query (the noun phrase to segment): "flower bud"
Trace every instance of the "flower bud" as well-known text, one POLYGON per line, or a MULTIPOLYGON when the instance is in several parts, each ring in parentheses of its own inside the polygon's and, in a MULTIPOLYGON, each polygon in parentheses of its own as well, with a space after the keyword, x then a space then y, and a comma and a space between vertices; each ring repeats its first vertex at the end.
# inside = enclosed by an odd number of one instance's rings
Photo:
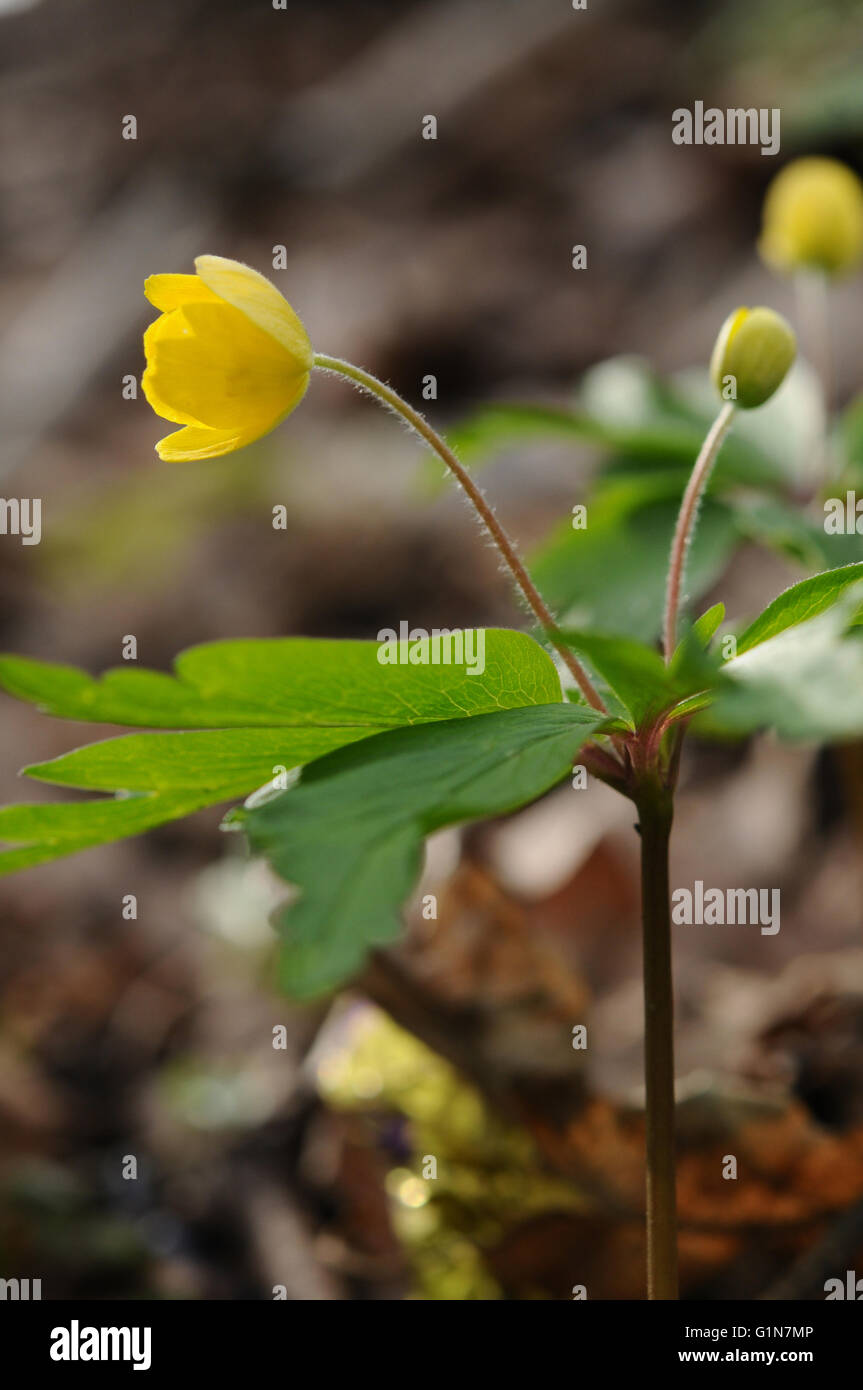
POLYGON ((778 270, 816 269, 831 275, 840 275, 853 269, 863 257, 863 183, 851 169, 835 160, 810 156, 790 163, 772 181, 765 200, 759 250, 764 260, 778 270))
POLYGON ((742 307, 732 312, 725 321, 718 335, 711 359, 710 372, 712 381, 723 400, 732 401, 744 409, 758 407, 768 400, 780 386, 796 355, 796 339, 793 331, 785 319, 769 308, 759 307, 753 309, 742 307))

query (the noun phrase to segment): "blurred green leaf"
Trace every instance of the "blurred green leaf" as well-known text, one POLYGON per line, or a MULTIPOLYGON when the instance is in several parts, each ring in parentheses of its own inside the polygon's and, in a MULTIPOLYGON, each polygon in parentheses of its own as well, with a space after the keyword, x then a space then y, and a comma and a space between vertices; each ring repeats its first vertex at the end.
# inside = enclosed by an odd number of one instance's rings
MULTIPOLYGON (((217 804, 220 798, 209 789, 198 793, 153 794, 68 804, 37 804, 0 807, 0 841, 16 847, 0 852, 0 874, 8 874, 95 846, 142 833, 168 821, 188 815, 209 805, 217 804)), ((238 793, 228 791, 223 799, 229 799, 238 793)))
POLYGON ((823 569, 828 563, 823 529, 799 507, 779 497, 752 494, 736 495, 731 503, 740 533, 746 538, 787 557, 806 569, 823 569))
POLYGON ((675 650, 668 668, 670 688, 677 702, 687 700, 692 696, 713 689, 717 683, 722 662, 718 654, 709 650, 694 624, 685 634, 675 650))
MULTIPOLYGON (((707 730, 737 736, 770 727, 786 740, 818 742, 856 737, 863 733, 863 634, 853 625, 863 598, 863 587, 858 579, 857 584, 829 609, 813 595, 810 603, 801 602, 787 611, 788 623, 778 613, 760 629, 761 639, 753 638, 742 653, 726 664, 718 697, 703 722, 707 730)), ((843 590, 831 590, 832 600, 843 590)))
MULTIPOLYGON (((639 424, 617 423, 584 410, 531 404, 506 403, 486 405, 448 432, 448 442, 465 466, 476 469, 503 451, 536 442, 568 439, 596 446, 605 453, 633 464, 666 469, 676 468, 687 475, 694 464, 710 422, 691 411, 664 412, 639 424)), ((741 481, 773 487, 781 481, 781 472, 763 454, 746 442, 731 436, 725 443, 715 471, 715 485, 741 481)), ((431 463, 434 480, 442 486, 439 463, 431 463)))
POLYGON ((738 526, 743 536, 790 559, 806 569, 817 570, 841 567, 863 558, 863 538, 855 532, 848 534, 828 534, 825 530, 823 512, 816 515, 780 497, 754 494, 735 494, 729 500, 738 526))
POLYGON ((693 632, 703 647, 707 647, 723 621, 725 616, 725 604, 719 601, 699 617, 693 625, 693 632))
MULTIPOLYGON (((621 355, 598 363, 585 372, 580 382, 578 403, 571 406, 509 402, 484 404, 448 431, 449 443, 467 467, 478 468, 502 452, 545 441, 571 441, 593 446, 607 456, 606 467, 613 470, 659 468, 689 474, 712 419, 713 393, 701 390, 694 401, 688 384, 665 383, 642 358, 621 355)), ((736 482, 775 488, 787 478, 781 463, 737 431, 726 440, 715 470, 714 485, 720 488, 736 482)), ((427 475, 429 490, 438 491, 446 483, 437 462, 429 459, 427 475)), ((698 373, 699 387, 704 388, 706 372, 698 373)))
MULTIPOLYGON (((567 625, 652 641, 661 629, 669 554, 679 506, 680 481, 665 475, 608 482, 588 505, 588 524, 584 530, 574 530, 568 519, 531 558, 531 573, 542 593, 567 625)), ((685 592, 694 599, 716 583, 733 552, 738 535, 732 513, 725 504, 709 498, 703 505, 687 565, 685 592)))

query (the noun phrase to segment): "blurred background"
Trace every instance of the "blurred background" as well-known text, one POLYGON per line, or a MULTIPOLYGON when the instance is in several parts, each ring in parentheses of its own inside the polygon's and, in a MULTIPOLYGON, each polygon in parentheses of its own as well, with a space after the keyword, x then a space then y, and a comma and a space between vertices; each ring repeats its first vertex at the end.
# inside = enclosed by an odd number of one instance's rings
MULTIPOLYGON (((502 518, 528 552, 606 477, 645 463, 639 428, 674 424, 675 465, 686 472, 703 424, 705 366, 719 324, 736 304, 770 303, 800 326, 804 356, 818 356, 818 327, 799 322, 794 286, 763 267, 755 249, 765 186, 787 159, 814 151, 863 169, 860 0, 729 0, 697 6, 604 0, 576 13, 565 0, 349 0, 274 9, 268 0, 0 0, 0 484, 4 496, 42 498, 42 544, 0 536, 1 649, 100 670, 119 663, 123 636, 135 634, 141 664, 165 670, 182 647, 213 638, 302 634, 373 638, 382 626, 520 625, 524 619, 470 515, 393 421, 339 382, 316 378, 302 409, 266 441, 226 460, 184 466, 159 464, 152 443, 168 431, 142 399, 124 399, 123 377, 141 377, 146 274, 188 270, 200 251, 239 258, 271 276, 301 314, 318 349, 362 363, 420 405, 423 377, 436 376, 433 421, 477 444, 476 409, 492 402, 589 411, 603 424, 636 429, 632 458, 587 442, 577 427, 486 439, 486 484, 502 518), (754 146, 684 147, 671 143, 671 111, 695 103, 781 108, 782 153, 772 160, 754 146), (572 269, 573 245, 587 247, 587 270, 572 269), (272 529, 275 505, 288 508, 288 530, 272 529), (437 117, 437 140, 422 139, 423 116, 437 117)), ((298 1009, 275 990, 269 912, 281 888, 219 828, 218 809, 0 883, 0 1276, 42 1278, 43 1298, 293 1299, 567 1299, 577 1283, 593 1298, 643 1298, 640 958, 636 842, 630 805, 599 784, 575 797, 567 788, 509 820, 435 837, 422 888, 440 895, 437 922, 409 910, 405 943, 375 960, 342 998, 298 1009), (588 1050, 572 1049, 573 1026, 588 1024, 588 1050), (137 895, 138 920, 122 919, 125 894, 137 895)), ((825 1278, 863 1267, 863 946, 860 931, 863 756, 857 746, 821 752, 763 740, 732 747, 693 740, 683 771, 672 881, 782 888, 781 933, 722 927, 676 934, 681 1246, 685 1297, 822 1298, 825 1278), (725 1155, 737 1156, 738 1180, 722 1179, 725 1155)), ((699 577, 699 597, 743 618, 823 560, 786 505, 809 497, 824 412, 815 369, 804 360, 789 387, 741 432, 741 443, 782 476, 768 515, 742 500, 699 577)), ((0 695, 0 801, 51 797, 16 772, 95 736, 0 695)), ((852 434, 863 377, 863 279, 831 295, 831 407, 852 434)), ((650 638, 619 548, 592 552, 591 583, 619 595, 623 627, 650 638)))

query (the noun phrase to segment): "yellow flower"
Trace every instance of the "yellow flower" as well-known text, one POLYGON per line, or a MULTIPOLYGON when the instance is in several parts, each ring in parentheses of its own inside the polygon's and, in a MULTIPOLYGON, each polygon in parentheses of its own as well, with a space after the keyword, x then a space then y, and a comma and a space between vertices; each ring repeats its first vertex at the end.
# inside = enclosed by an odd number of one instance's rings
POLYGON ((313 350, 301 321, 279 291, 254 269, 233 260, 207 255, 195 259, 196 274, 157 274, 146 279, 145 295, 162 314, 144 333, 147 366, 141 382, 146 398, 157 414, 184 427, 156 443, 160 458, 172 461, 215 457, 238 449, 269 432, 298 405, 306 390, 313 361, 313 350))
POLYGON ((782 272, 811 267, 835 276, 853 269, 863 256, 863 183, 850 168, 832 159, 809 156, 790 163, 772 181, 765 199, 762 234, 759 244, 761 255, 770 264, 782 272))
POLYGON ((710 374, 714 385, 723 399, 734 401, 741 408, 748 409, 760 406, 777 390, 794 360, 796 353, 796 336, 787 321, 770 308, 760 307, 752 309, 741 307, 732 312, 722 325, 714 347, 710 365, 710 374))

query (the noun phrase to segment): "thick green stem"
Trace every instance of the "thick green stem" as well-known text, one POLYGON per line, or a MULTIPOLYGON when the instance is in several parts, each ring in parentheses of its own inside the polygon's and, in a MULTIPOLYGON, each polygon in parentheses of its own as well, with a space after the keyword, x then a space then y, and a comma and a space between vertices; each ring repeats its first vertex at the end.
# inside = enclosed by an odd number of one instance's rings
POLYGON ((677 1219, 676 1214, 674 1060, 673 1031, 674 1022, 669 889, 669 845, 673 811, 671 792, 653 780, 642 785, 637 799, 641 845, 643 949, 643 976, 645 1017, 647 1264, 648 1299, 673 1300, 678 1298, 677 1219))
POLYGON ((340 359, 317 353, 313 359, 316 367, 345 377, 397 414, 438 456, 455 476, 489 533, 526 601, 590 704, 604 714, 606 708, 583 667, 559 636, 555 618, 529 576, 511 540, 478 487, 451 449, 422 416, 390 387, 363 369, 340 359))

